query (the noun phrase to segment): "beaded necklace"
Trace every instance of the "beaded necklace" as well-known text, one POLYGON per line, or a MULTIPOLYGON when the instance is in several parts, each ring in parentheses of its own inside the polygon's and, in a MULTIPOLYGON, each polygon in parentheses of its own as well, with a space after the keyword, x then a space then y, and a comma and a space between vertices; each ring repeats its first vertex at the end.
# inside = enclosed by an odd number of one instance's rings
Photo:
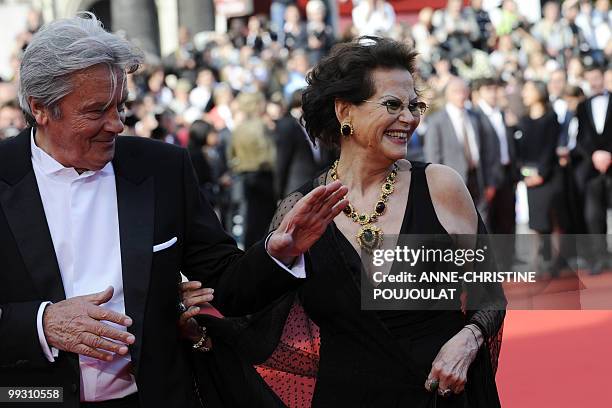
MULTIPOLYGON (((388 198, 394 191, 394 185, 396 181, 398 166, 394 162, 393 168, 381 186, 381 192, 379 198, 374 207, 374 211, 370 213, 359 213, 350 203, 344 208, 343 213, 353 221, 361 225, 356 236, 356 239, 360 247, 369 253, 380 247, 383 241, 384 234, 382 230, 374 224, 385 212, 387 206, 388 198)), ((336 159, 330 170, 330 175, 333 180, 338 180, 337 168, 339 161, 336 159)))

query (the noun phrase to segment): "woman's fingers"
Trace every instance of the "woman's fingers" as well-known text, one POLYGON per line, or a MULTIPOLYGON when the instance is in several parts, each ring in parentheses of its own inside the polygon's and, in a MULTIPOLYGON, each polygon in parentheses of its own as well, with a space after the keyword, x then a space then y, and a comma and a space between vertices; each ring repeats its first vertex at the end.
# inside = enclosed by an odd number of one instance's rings
POLYGON ((446 370, 434 363, 434 365, 425 383, 425 387, 428 391, 437 393, 442 396, 447 396, 453 393, 458 394, 464 391, 466 380, 464 376, 452 370, 446 370))
POLYGON ((184 305, 189 308, 189 307, 197 305, 200 305, 211 302, 213 299, 213 295, 211 294, 203 294, 205 295, 189 297, 183 301, 184 305))
POLYGON ((320 213, 324 213, 328 211, 346 196, 348 192, 348 188, 345 186, 341 186, 336 189, 323 201, 320 209, 319 210, 320 213))
POLYGON ((179 318, 179 323, 181 324, 185 324, 190 318, 194 317, 199 314, 200 310, 201 310, 200 307, 194 306, 188 308, 188 310, 182 313, 179 318))
POLYGON ((197 281, 186 281, 188 282, 183 282, 179 284, 179 290, 182 292, 194 290, 198 289, 202 286, 201 282, 197 281))

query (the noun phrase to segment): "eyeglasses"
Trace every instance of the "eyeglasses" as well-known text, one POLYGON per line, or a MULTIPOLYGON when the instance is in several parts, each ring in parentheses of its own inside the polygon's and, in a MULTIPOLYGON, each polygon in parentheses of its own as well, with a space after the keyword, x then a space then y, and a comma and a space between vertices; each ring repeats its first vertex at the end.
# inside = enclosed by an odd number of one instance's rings
POLYGON ((373 103, 382 106, 386 108, 388 113, 394 115, 400 114, 406 107, 410 111, 413 116, 422 116, 426 111, 428 107, 426 103, 421 101, 411 102, 406 105, 400 101, 395 99, 391 99, 381 102, 376 101, 364 100, 361 102, 373 103))

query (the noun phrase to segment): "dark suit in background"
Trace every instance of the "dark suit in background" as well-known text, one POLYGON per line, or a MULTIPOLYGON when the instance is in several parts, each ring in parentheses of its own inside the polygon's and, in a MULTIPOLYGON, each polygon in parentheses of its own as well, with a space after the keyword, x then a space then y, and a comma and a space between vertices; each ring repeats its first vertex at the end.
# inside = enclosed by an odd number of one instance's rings
MULTIPOLYGON (((118 137, 113 163, 116 181, 125 313, 134 320, 129 330, 137 339, 129 349, 141 407, 200 407, 194 388, 188 344, 181 340, 177 329, 180 273, 216 289, 214 304, 225 315, 241 315, 256 311, 299 284, 299 280, 280 268, 267 254, 261 241, 244 254, 224 231, 210 206, 201 197, 195 175, 186 150, 166 144, 141 138, 118 137), (177 244, 153 254, 153 245, 177 237, 177 244)), ((46 386, 64 387, 64 407, 79 407, 80 384, 78 355, 61 351, 53 364, 44 357, 39 343, 36 321, 37 311, 42 301, 58 302, 65 299, 62 279, 31 160, 30 128, 14 138, 0 143, 0 308, 0 385, 5 386, 46 386)))
MULTIPOLYGON (((584 193, 584 212, 587 229, 590 234, 607 234, 607 209, 612 208, 612 165, 604 175, 596 170, 593 164, 592 157, 593 153, 598 150, 612 152, 612 101, 609 94, 599 98, 608 98, 606 115, 602 132, 598 132, 595 123, 593 108, 593 97, 590 98, 578 105, 576 114, 579 125, 576 150, 581 157, 581 162, 577 170, 578 185, 584 193)), ((608 258, 606 240, 601 236, 595 236, 593 241, 591 257, 594 263, 595 269, 601 270, 608 258)))
POLYGON ((488 116, 481 107, 476 107, 475 112, 479 119, 481 132, 481 144, 485 147, 481 150, 487 153, 482 156, 483 177, 485 188, 491 188, 495 189, 495 194, 489 205, 489 210, 486 222, 490 232, 497 234, 513 234, 515 230, 515 202, 516 182, 520 179, 516 163, 516 150, 514 140, 514 129, 507 126, 502 112, 502 118, 505 128, 505 135, 499 135, 488 116), (505 143, 508 155, 506 163, 502 163, 500 139, 505 143))
POLYGON ((608 102, 604 128, 602 133, 597 131, 593 115, 592 105, 593 97, 589 98, 578 106, 576 114, 579 124, 576 149, 583 159, 578 169, 578 181, 585 194, 585 216, 589 233, 606 234, 606 208, 611 205, 612 168, 608 169, 607 173, 602 174, 593 167, 592 156, 597 149, 612 152, 612 99, 607 94, 608 102))
POLYGON ((313 179, 320 168, 321 150, 316 153, 320 156, 315 158, 315 152, 305 130, 292 115, 288 113, 277 121, 275 131, 276 135, 277 155, 276 165, 277 187, 279 196, 283 197, 296 190, 307 181, 313 179))

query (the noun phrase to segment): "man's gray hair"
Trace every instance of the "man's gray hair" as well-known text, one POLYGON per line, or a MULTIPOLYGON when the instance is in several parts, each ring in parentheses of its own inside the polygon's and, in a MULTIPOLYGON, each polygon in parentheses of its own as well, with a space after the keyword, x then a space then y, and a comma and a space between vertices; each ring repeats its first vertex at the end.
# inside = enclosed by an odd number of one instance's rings
POLYGON ((117 85, 117 79, 114 73, 117 69, 124 73, 133 73, 145 59, 143 53, 125 39, 104 30, 102 24, 93 13, 83 12, 72 18, 60 19, 46 24, 34 35, 23 56, 20 69, 19 103, 30 125, 34 126, 36 122, 33 116, 28 98, 33 98, 50 110, 54 118, 59 118, 58 102, 73 90, 70 78, 74 73, 101 64, 108 65, 113 95, 117 85))

